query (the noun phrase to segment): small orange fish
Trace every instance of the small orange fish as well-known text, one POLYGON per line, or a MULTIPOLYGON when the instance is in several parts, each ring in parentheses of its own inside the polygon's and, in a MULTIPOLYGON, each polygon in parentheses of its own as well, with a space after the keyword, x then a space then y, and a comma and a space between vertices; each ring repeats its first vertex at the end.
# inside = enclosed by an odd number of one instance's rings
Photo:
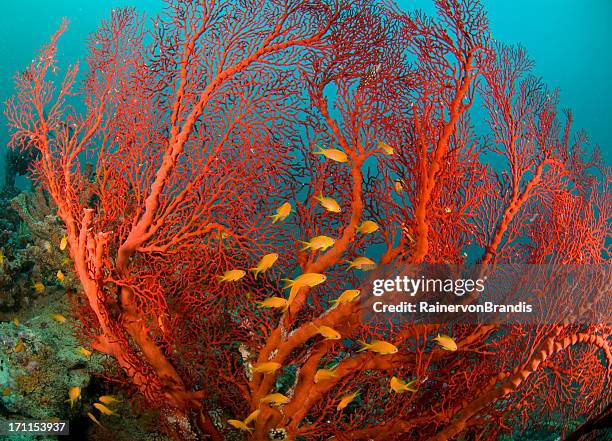
POLYGON ((367 257, 363 256, 359 256, 352 261, 348 261, 349 265, 347 271, 353 268, 364 271, 372 270, 377 264, 371 259, 367 257))
POLYGON ((336 213, 340 213, 342 210, 340 206, 335 199, 334 199, 330 197, 324 197, 321 192, 319 196, 315 196, 314 199, 318 201, 324 209, 330 212, 336 213))
POLYGON ((16 345, 13 352, 18 353, 22 352, 25 348, 24 344, 22 340, 19 340, 16 345))
POLYGON ((290 400, 288 397, 282 394, 278 393, 271 393, 273 394, 269 394, 264 397, 260 399, 260 402, 268 404, 275 406, 280 406, 289 402, 290 400))
POLYGON ((314 325, 320 335, 324 337, 325 340, 338 340, 342 338, 340 333, 333 329, 333 328, 323 325, 319 327, 316 327, 316 325, 314 325))
POLYGON ((375 232, 379 229, 379 225, 374 222, 375 221, 368 221, 370 220, 362 222, 360 226, 358 226, 356 231, 360 234, 365 235, 370 234, 375 232))
POLYGON ((102 414, 107 415, 117 415, 117 413, 116 413, 107 407, 103 404, 99 403, 95 403, 92 405, 102 413, 102 414))
POLYGON ((346 303, 349 303, 355 299, 360 295, 360 290, 356 289, 352 289, 354 290, 346 290, 336 299, 331 302, 333 306, 335 306, 346 303))
POLYGON ((259 373, 270 374, 274 373, 277 370, 282 366, 280 363, 276 362, 268 361, 270 362, 264 362, 257 364, 253 366, 253 372, 259 373))
POLYGON ((64 274, 61 270, 58 270, 56 274, 56 276, 59 282, 62 283, 63 283, 65 279, 65 275, 64 274))
POLYGON ((271 253, 264 255, 257 265, 256 267, 250 269, 250 271, 254 272, 254 278, 256 279, 259 274, 264 272, 271 268, 272 266, 277 260, 279 256, 277 253, 271 253))
POLYGON ((283 298, 279 297, 272 297, 265 299, 262 301, 257 303, 260 307, 267 308, 285 308, 287 304, 287 300, 283 298))
POLYGON ((301 288, 305 286, 313 287, 322 283, 326 281, 328 277, 323 274, 317 273, 304 273, 298 277, 294 280, 282 279, 286 282, 285 289, 290 287, 291 288, 289 296, 287 300, 287 306, 291 305, 301 288))
POLYGON ((394 148, 382 141, 379 141, 378 146, 385 154, 389 156, 394 155, 394 148))
POLYGON ((223 276, 218 276, 219 283, 220 282, 235 282, 241 279, 246 275, 246 271, 242 270, 230 270, 224 272, 223 276))
POLYGON ((61 314, 57 313, 49 315, 51 318, 59 323, 65 323, 67 320, 65 316, 61 314))
POLYGON ((348 157, 346 153, 341 150, 332 148, 328 149, 324 149, 317 145, 318 150, 313 152, 314 155, 322 155, 331 160, 341 163, 345 163, 348 161, 348 157))
POLYGON ((248 425, 251 421, 253 421, 259 416, 260 412, 260 410, 258 409, 250 413, 244 421, 244 423, 248 425))
POLYGON ((79 352, 82 355, 88 358, 92 355, 92 351, 89 350, 83 347, 80 347, 79 352))
POLYGON ((339 411, 344 409, 345 408, 359 396, 360 392, 358 391, 351 394, 346 395, 342 397, 338 405, 337 406, 337 410, 339 411))
POLYGON ((295 286, 306 286, 313 287, 319 284, 324 282, 327 278, 324 274, 318 273, 303 273, 294 280, 286 279, 282 279, 285 283, 284 289, 286 289, 295 286))
POLYGON ((120 402, 122 401, 110 395, 102 395, 104 396, 100 396, 98 401, 107 405, 108 405, 115 403, 120 402))
POLYGON ((68 242, 67 236, 65 234, 61 239, 59 245, 60 250, 64 251, 66 249, 68 242))
POLYGON ((46 289, 45 285, 41 282, 37 282, 32 285, 32 286, 37 293, 40 294, 44 293, 46 289))
POLYGON ((91 412, 87 412, 87 416, 96 424, 101 427, 104 428, 104 427, 98 420, 91 412))
POLYGON ((332 369, 319 369, 315 374, 314 381, 315 385, 322 381, 329 380, 337 377, 337 373, 332 369))
POLYGON ((228 424, 239 430, 244 431, 251 433, 254 430, 242 421, 233 419, 229 419, 228 421, 227 419, 228 424))
POLYGON ((292 205, 288 202, 284 202, 280 207, 276 209, 276 214, 271 216, 268 216, 272 219, 272 223, 275 223, 279 221, 283 221, 291 214, 292 210, 292 205))
POLYGON ((309 249, 312 251, 325 251, 329 248, 334 245, 336 239, 323 235, 312 238, 309 242, 301 241, 302 246, 302 251, 309 249))
POLYGON ((13 324, 17 327, 21 326, 20 325, 20 322, 18 318, 15 317, 13 320, 13 324))
POLYGON ((81 397, 81 388, 76 386, 69 388, 68 394, 69 398, 66 402, 70 402, 71 406, 72 408, 74 404, 74 403, 80 399, 81 397))
POLYGON ((414 380, 407 383, 404 381, 394 376, 391 380, 390 383, 391 390, 397 393, 402 393, 407 391, 412 392, 417 392, 416 386, 417 380, 414 380))
POLYGON ((370 344, 363 341, 358 341, 363 347, 356 352, 360 352, 368 350, 372 352, 378 353, 382 355, 386 355, 393 354, 398 352, 398 348, 394 345, 388 342, 384 341, 377 340, 373 340, 370 344))
POLYGON ((5 397, 10 395, 11 394, 11 390, 10 387, 6 387, 2 392, 2 396, 5 397))
POLYGON ((402 180, 397 180, 394 187, 396 192, 399 194, 401 194, 403 190, 402 180))
POLYGON ((455 341, 450 337, 446 335, 442 335, 438 334, 433 340, 437 342, 440 347, 445 350, 451 351, 455 351, 459 348, 458 347, 455 341))

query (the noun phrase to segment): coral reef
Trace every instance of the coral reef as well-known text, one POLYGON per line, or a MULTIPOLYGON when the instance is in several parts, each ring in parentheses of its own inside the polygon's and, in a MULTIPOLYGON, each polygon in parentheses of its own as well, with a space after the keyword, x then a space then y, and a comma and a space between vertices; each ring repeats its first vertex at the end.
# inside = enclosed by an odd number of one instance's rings
MULTIPOLYGON (((357 300, 361 273, 377 265, 464 264, 470 252, 493 272, 496 264, 610 264, 611 172, 580 133, 573 137, 571 113, 558 111, 558 97, 530 74, 532 63, 523 50, 494 42, 480 1, 436 0, 436 17, 402 11, 387 2, 364 0, 260 2, 170 2, 150 33, 133 9, 115 10, 90 39, 84 86, 76 88, 76 67, 68 68, 58 88, 54 83, 58 40, 68 26, 64 22, 35 60, 16 79, 17 93, 6 109, 15 148, 30 140, 41 155, 33 163, 33 175, 57 206, 78 285, 73 308, 83 341, 114 362, 106 374, 134 394, 159 418, 160 431, 176 440, 235 437, 325 440, 499 439, 511 431, 535 431, 556 419, 559 436, 599 414, 607 404, 612 377, 611 328, 608 323, 573 323, 564 319, 545 324, 410 324, 387 319, 373 323, 362 318, 367 303, 357 300), (488 127, 479 133, 471 118, 486 112, 488 127), (75 95, 83 99, 82 115, 65 103, 75 95), (96 158, 93 171, 79 158, 96 158)), ((18 202, 14 205, 35 235, 52 235, 53 216, 35 217, 18 202)), ((557 303, 568 302, 577 287, 569 283, 555 286, 557 303)), ((34 390, 34 379, 21 379, 20 387, 34 390)), ((593 280, 593 288, 609 289, 607 280, 593 280)), ((44 245, 32 255, 44 260, 44 245)))
POLYGON ((1 218, 2 230, 0 269, 0 317, 8 317, 20 309, 28 306, 30 302, 42 299, 52 291, 75 290, 78 285, 72 270, 72 263, 67 253, 62 251, 59 245, 65 231, 59 219, 55 214, 56 208, 41 189, 37 188, 32 191, 20 192, 10 200, 2 199, 3 206, 1 218))

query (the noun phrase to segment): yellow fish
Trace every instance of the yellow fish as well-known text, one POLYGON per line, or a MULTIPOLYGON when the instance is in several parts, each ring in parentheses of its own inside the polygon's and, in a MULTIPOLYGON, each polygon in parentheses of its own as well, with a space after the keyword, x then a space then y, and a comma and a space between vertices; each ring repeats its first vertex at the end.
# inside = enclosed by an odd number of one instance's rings
POLYGON ((329 380, 337 377, 337 373, 334 370, 330 369, 319 369, 315 374, 314 381, 315 385, 322 381, 329 380))
POLYGON ((224 272, 223 276, 217 276, 220 283, 221 282, 235 282, 241 279, 246 275, 246 271, 242 270, 230 270, 224 272))
POLYGON ((346 290, 336 299, 332 301, 332 305, 336 306, 340 304, 348 303, 352 301, 357 298, 360 294, 360 290, 354 289, 352 290, 346 290))
POLYGON ((232 426, 242 431, 252 432, 253 428, 248 427, 248 424, 256 419, 260 412, 260 410, 259 409, 254 411, 243 421, 231 419, 227 422, 232 426))
POLYGON ((65 275, 64 274, 61 270, 58 270, 56 274, 56 276, 59 282, 62 283, 63 283, 65 279, 65 275))
POLYGON ((279 406, 287 403, 291 400, 290 399, 284 395, 279 393, 271 393, 273 394, 269 394, 264 397, 260 399, 260 402, 265 403, 276 406, 279 406))
POLYGON ((452 213, 450 212, 452 211, 450 207, 445 207, 444 210, 444 212, 448 214, 448 213, 452 213))
POLYGON ((80 347, 79 352, 82 355, 86 357, 90 357, 92 355, 92 351, 89 350, 83 347, 80 347))
POLYGON ((103 404, 99 403, 95 403, 92 405, 102 413, 102 414, 107 415, 117 415, 117 413, 116 413, 107 407, 103 404))
POLYGON ((323 149, 317 145, 318 151, 313 152, 313 154, 318 155, 322 155, 331 160, 341 163, 345 163, 348 161, 348 157, 345 152, 341 150, 332 148, 328 149, 323 149))
POLYGON ((383 150, 386 155, 390 156, 394 154, 394 148, 382 141, 379 141, 378 146, 379 148, 383 150))
POLYGON ((23 341, 19 340, 16 345, 14 349, 14 352, 17 353, 22 352, 25 348, 23 341))
POLYGON ((348 261, 349 265, 346 271, 348 271, 353 268, 364 271, 372 270, 376 265, 374 261, 369 258, 364 256, 356 257, 353 261, 348 261))
POLYGON ((239 420, 230 419, 226 422, 232 426, 237 429, 243 431, 252 432, 253 428, 247 426, 244 422, 239 420))
POLYGON ((60 250, 64 251, 66 249, 68 242, 67 236, 65 234, 61 239, 59 245, 60 250))
POLYGON ((394 376, 391 380, 390 383, 391 390, 397 393, 402 393, 407 391, 412 392, 417 392, 417 389, 415 387, 417 380, 414 380, 407 383, 404 381, 394 376))
POLYGON ((270 362, 264 362, 257 364, 253 366, 253 372, 257 373, 272 374, 282 366, 280 363, 276 362, 268 361, 270 362))
POLYGON ((354 401, 359 395, 359 391, 343 396, 337 406, 338 411, 342 410, 347 407, 347 405, 354 401))
POLYGON ((3 264, 5 259, 4 252, 4 251, 0 249, 0 265, 2 265, 3 264))
POLYGON ((32 285, 32 286, 37 293, 40 294, 44 293, 46 289, 44 284, 41 282, 37 282, 32 285))
POLYGON ((370 234, 377 231, 380 227, 375 222, 371 221, 368 220, 361 223, 361 225, 357 227, 357 232, 360 234, 365 235, 370 234))
POLYGON ((279 256, 277 253, 270 253, 263 256, 259 262, 256 267, 250 269, 254 274, 255 280, 259 274, 266 271, 272 267, 272 266, 277 260, 279 256))
POLYGON ((356 352, 360 352, 368 350, 370 351, 378 353, 382 355, 386 355, 393 354, 398 352, 398 348, 394 345, 388 342, 376 340, 373 340, 370 344, 363 341, 358 341, 363 347, 356 352))
POLYGON ((276 223, 278 221, 283 221, 291 214, 292 210, 292 205, 288 202, 284 202, 280 207, 276 209, 276 214, 268 217, 272 218, 272 223, 276 223))
POLYGON ((244 423, 248 425, 251 421, 253 421, 259 416, 260 412, 260 410, 258 409, 250 413, 244 421, 244 423))
POLYGON ((440 347, 445 350, 452 351, 456 351, 458 347, 457 346, 456 342, 450 337, 446 335, 442 335, 438 334, 437 337, 433 338, 433 340, 437 342, 440 347))
POLYGON ((61 314, 57 313, 49 315, 51 318, 59 323, 65 323, 67 320, 65 316, 61 314))
POLYGON ((330 197, 324 197, 321 192, 319 196, 315 196, 314 199, 320 202, 321 206, 328 211, 332 212, 337 213, 341 212, 342 210, 340 206, 336 201, 336 200, 330 197))
POLYGON ((121 402, 121 401, 110 395, 102 395, 104 396, 100 396, 98 401, 105 404, 111 404, 119 402, 121 402))
POLYGON ((325 338, 325 340, 336 340, 341 339, 341 334, 332 328, 324 325, 318 327, 314 325, 317 330, 319 334, 325 338))
POLYGON ((87 412, 87 416, 96 424, 101 427, 104 428, 104 427, 96 418, 91 412, 87 412))
POLYGON ((287 305, 287 300, 283 298, 279 297, 269 297, 271 298, 267 298, 262 301, 257 303, 260 307, 267 308, 285 308, 287 305))
POLYGON ((402 180, 396 180, 395 185, 395 191, 399 194, 401 194, 403 190, 402 180))
POLYGON ((20 325, 20 322, 18 318, 14 318, 13 320, 13 324, 17 327, 21 326, 20 325))
POLYGON ((307 242, 301 241, 303 246, 302 251, 309 249, 313 251, 324 251, 334 245, 335 239, 324 235, 320 235, 313 238, 307 242))
POLYGON ((69 388, 68 394, 69 398, 66 402, 70 402, 72 408, 74 404, 77 401, 81 398, 81 388, 79 387, 74 386, 74 387, 69 388))
POLYGON ((324 274, 316 273, 305 273, 292 280, 284 279, 285 282, 287 282, 285 289, 291 287, 291 289, 287 303, 287 307, 292 304, 300 289, 305 286, 313 287, 324 282, 327 278, 324 274))
POLYGON ((306 286, 313 287, 326 281, 327 277, 323 274, 319 273, 304 273, 299 276, 294 280, 287 279, 283 279, 284 282, 286 282, 284 289, 296 286, 306 286))

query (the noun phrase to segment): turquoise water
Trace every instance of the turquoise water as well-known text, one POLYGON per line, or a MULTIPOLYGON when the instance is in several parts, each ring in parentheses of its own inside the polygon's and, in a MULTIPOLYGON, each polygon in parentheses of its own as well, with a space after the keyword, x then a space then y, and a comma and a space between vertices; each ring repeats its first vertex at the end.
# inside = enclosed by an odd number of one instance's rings
MULTIPOLYGON (((511 1, 489 0, 483 2, 488 11, 494 37, 499 41, 523 44, 537 63, 535 73, 543 77, 549 87, 561 89, 561 106, 573 109, 576 128, 584 128, 593 142, 601 146, 607 164, 612 163, 612 82, 610 76, 612 67, 612 0, 537 0, 515 0, 511 1)), ((0 17, 0 100, 4 101, 12 93, 12 74, 26 65, 49 35, 55 31, 62 17, 67 17, 71 23, 69 30, 60 42, 61 58, 67 62, 73 62, 84 56, 84 43, 87 36, 113 7, 134 6, 140 11, 153 15, 162 10, 163 0, 98 0, 92 1, 70 0, 31 0, 24 2, 3 2, 3 13, 0 17)), ((421 8, 428 12, 433 12, 433 0, 400 0, 399 5, 404 9, 421 8)), ((7 135, 3 116, 1 117, 0 138, 0 170, 2 166, 7 135)))

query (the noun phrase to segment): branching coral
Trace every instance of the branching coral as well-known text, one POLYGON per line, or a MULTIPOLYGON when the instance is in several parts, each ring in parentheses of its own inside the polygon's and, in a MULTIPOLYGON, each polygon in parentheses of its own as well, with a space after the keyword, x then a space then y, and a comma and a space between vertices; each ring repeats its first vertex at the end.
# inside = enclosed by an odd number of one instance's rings
MULTIPOLYGON (((362 320, 362 302, 333 302, 346 290, 358 288, 359 277, 345 270, 348 262, 362 270, 376 259, 383 264, 464 263, 472 251, 481 263, 608 263, 610 229, 609 170, 587 154, 583 135, 570 138, 571 116, 561 123, 555 95, 528 74, 531 64, 523 50, 492 44, 485 13, 478 1, 436 1, 437 18, 405 13, 388 4, 362 0, 346 1, 228 2, 212 0, 200 3, 173 1, 149 34, 133 10, 116 11, 90 39, 87 75, 81 96, 86 110, 81 114, 66 103, 76 79, 76 67, 69 68, 59 88, 51 81, 61 28, 25 72, 16 77, 17 93, 6 109, 16 147, 28 140, 40 151, 35 176, 52 197, 67 231, 69 253, 89 307, 82 311, 83 331, 97 351, 110 355, 150 406, 159 409, 167 432, 178 439, 194 439, 196 428, 216 440, 231 428, 210 415, 228 411, 230 424, 257 439, 282 436, 288 439, 446 439, 462 434, 491 439, 549 410, 581 418, 600 411, 610 380, 610 326, 555 323, 544 326, 371 324, 362 320), (477 132, 471 119, 476 102, 489 114, 489 136, 477 132), (358 340, 391 342, 399 352, 359 351, 358 340), (433 344, 437 333, 452 334, 459 350, 446 352, 433 344), (412 380, 410 392, 399 393, 389 386, 392 376, 412 380), (95 157, 95 172, 81 169, 81 157, 95 157), (282 278, 294 278, 306 275, 284 295, 282 278), (263 264, 273 252, 275 259, 264 271, 248 271, 263 264), (264 309, 268 300, 286 308, 264 309), (313 251, 314 237, 324 246, 313 251)), ((559 300, 573 291, 560 289, 559 300)))

